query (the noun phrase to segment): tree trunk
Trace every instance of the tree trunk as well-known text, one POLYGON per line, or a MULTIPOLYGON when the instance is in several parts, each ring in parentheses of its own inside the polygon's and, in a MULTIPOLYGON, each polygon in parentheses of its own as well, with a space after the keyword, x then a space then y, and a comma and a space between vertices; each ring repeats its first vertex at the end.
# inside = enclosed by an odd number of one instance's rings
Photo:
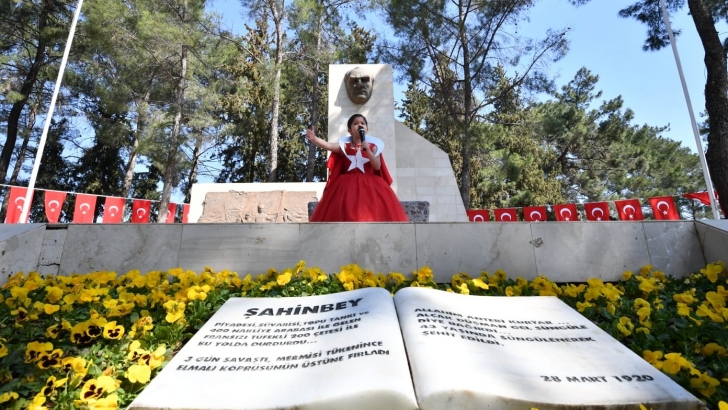
MULTIPOLYGON (((311 126, 317 126, 319 119, 319 112, 318 108, 319 102, 319 89, 318 84, 319 62, 319 56, 321 52, 322 40, 322 30, 324 13, 321 13, 318 24, 316 36, 316 51, 314 57, 314 65, 313 69, 314 73, 312 88, 311 111, 311 126)), ((306 180, 308 182, 313 182, 316 156, 316 145, 309 142, 309 148, 307 161, 306 180)))
POLYGON ((0 183, 5 181, 10 163, 17 139, 19 121, 23 110, 32 91, 37 81, 41 69, 45 63, 45 55, 47 44, 46 37, 43 32, 47 24, 47 20, 52 8, 53 0, 45 0, 41 9, 37 27, 38 37, 38 43, 33 61, 20 89, 21 98, 13 104, 8 116, 6 140, 0 157, 0 183))
POLYGON ((269 0, 269 4, 275 24, 276 39, 275 62, 274 68, 275 72, 273 87, 273 95, 271 119, 270 140, 270 171, 268 181, 273 183, 277 180, 276 176, 278 157, 277 153, 278 147, 278 127, 280 104, 280 94, 281 68, 283 52, 283 30, 282 26, 283 12, 282 6, 279 11, 276 0, 269 0))
MULTIPOLYGON (((708 148, 706 154, 706 158, 713 184, 724 204, 728 203, 728 68, 726 58, 726 51, 723 47, 713 19, 708 8, 705 0, 688 0, 689 9, 705 51, 705 63, 707 74, 705 90, 706 109, 709 116, 708 148)), ((724 213, 728 206, 723 205, 724 213)))
MULTIPOLYGON (((29 115, 28 124, 24 133, 23 141, 19 151, 13 171, 8 184, 11 185, 16 185, 18 176, 23 164, 27 150, 27 147, 35 124, 37 112, 40 104, 40 98, 33 106, 29 115)), ((0 221, 4 221, 7 210, 9 195, 6 195, 3 201, 0 211, 0 221)))
MULTIPOLYGON (((472 96, 473 92, 471 80, 472 81, 470 70, 470 55, 468 45, 468 40, 466 34, 466 24, 461 25, 460 39, 462 47, 463 57, 464 99, 463 128, 464 126, 463 144, 461 152, 462 157, 461 184, 460 191, 465 209, 469 209, 470 203, 471 167, 470 165, 472 153, 472 139, 470 127, 472 120, 471 109, 472 111, 472 96)), ((464 23, 466 10, 464 10, 461 3, 460 18, 464 23)))
MULTIPOLYGON (((171 140, 171 145, 169 149, 164 171, 164 182, 161 201, 158 213, 158 223, 166 223, 166 219, 161 215, 165 215, 170 202, 171 194, 174 183, 176 168, 176 159, 180 144, 180 140, 183 105, 184 105, 184 93, 188 59, 187 54, 187 46, 182 44, 181 58, 180 60, 181 64, 180 75, 177 82, 176 91, 176 112, 174 118, 171 140)), ((185 14, 187 9, 185 6, 185 14)))
POLYGON ((138 157, 138 146, 146 125, 146 120, 148 103, 150 96, 150 90, 147 91, 137 106, 137 118, 136 129, 133 135, 132 147, 126 169, 123 185, 122 196, 128 198, 130 195, 131 186, 133 181, 134 171, 138 157))
POLYGON ((197 136, 192 156, 192 160, 191 169, 189 177, 185 194, 184 203, 190 203, 191 197, 191 188, 193 184, 197 182, 197 168, 200 161, 199 159, 201 155, 201 150, 203 142, 203 134, 199 133, 197 136))

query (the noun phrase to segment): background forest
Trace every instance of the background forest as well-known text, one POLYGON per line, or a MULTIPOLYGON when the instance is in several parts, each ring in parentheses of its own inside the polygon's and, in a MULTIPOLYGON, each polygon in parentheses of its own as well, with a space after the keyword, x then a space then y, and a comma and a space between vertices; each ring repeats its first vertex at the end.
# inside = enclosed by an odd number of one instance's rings
MULTIPOLYGON (((166 209, 169 202, 189 202, 191 184, 199 180, 221 182, 293 182, 326 180, 325 153, 305 141, 304 130, 312 124, 327 138, 328 64, 392 63, 406 91, 404 100, 395 102, 404 123, 449 154, 466 208, 472 209, 637 198, 702 191, 705 186, 698 157, 678 142, 660 136, 664 128, 633 123, 633 114, 618 95, 602 96, 597 74, 584 67, 564 87, 556 87, 546 68, 568 52, 568 30, 548 31, 539 39, 518 35, 517 24, 527 24, 528 12, 537 0, 443 1, 392 0, 373 3, 359 0, 245 0, 245 33, 237 34, 225 29, 205 0, 88 0, 84 4, 36 184, 41 189, 155 200, 154 209, 166 209), (356 24, 362 14, 377 21, 381 33, 356 24)), ((76 2, 65 0, 0 0, 0 184, 26 186, 76 2)), ((30 221, 43 222, 42 195, 36 193, 30 221)), ((677 198, 684 212, 700 218, 704 211, 688 200, 677 198)), ((60 221, 70 221, 74 198, 70 195, 60 221)), ((3 202, 0 220, 4 220, 8 188, 2 185, 3 202)), ((104 209, 99 200, 96 215, 104 209)))

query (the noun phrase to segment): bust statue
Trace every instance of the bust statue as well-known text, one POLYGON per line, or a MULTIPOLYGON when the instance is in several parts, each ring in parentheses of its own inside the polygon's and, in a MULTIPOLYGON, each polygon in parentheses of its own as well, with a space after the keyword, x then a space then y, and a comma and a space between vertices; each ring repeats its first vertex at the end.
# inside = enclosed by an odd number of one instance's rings
POLYGON ((349 99, 356 104, 361 105, 365 104, 370 98, 372 93, 374 80, 368 71, 360 67, 356 67, 345 74, 344 79, 349 99))

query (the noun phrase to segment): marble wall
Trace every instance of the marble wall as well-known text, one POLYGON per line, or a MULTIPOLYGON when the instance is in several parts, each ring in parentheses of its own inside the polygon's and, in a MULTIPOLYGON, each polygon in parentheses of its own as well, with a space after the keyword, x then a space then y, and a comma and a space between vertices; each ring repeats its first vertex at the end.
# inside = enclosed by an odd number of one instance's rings
POLYGON ((14 272, 36 270, 44 274, 86 273, 97 270, 113 270, 118 272, 164 270, 178 266, 198 271, 209 265, 215 270, 230 269, 241 274, 265 272, 269 268, 284 269, 304 259, 309 266, 318 266, 328 273, 337 272, 343 264, 357 263, 363 268, 385 273, 395 271, 408 274, 424 265, 432 267, 437 282, 449 282, 453 274, 460 272, 478 275, 482 269, 491 272, 501 268, 511 277, 521 276, 530 280, 539 274, 560 282, 583 282, 594 276, 610 282, 619 279, 625 270, 635 270, 648 263, 670 275, 679 277, 704 267, 706 262, 728 259, 728 229, 690 221, 645 221, 641 222, 505 223, 335 223, 319 224, 313 223, 129 225, 0 225, 0 285, 14 272))
POLYGON ((707 262, 715 262, 721 260, 728 263, 728 220, 705 220, 696 222, 696 227, 704 255, 707 262))
POLYGON ((44 238, 45 228, 45 224, 0 224, 0 285, 6 283, 9 276, 16 272, 21 271, 25 272, 37 269, 44 238))

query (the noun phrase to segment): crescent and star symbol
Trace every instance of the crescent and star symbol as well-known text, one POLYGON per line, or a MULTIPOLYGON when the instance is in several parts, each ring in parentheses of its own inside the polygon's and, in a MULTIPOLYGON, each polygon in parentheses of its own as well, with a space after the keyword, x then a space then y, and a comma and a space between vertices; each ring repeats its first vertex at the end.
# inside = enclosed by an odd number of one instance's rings
POLYGON ((625 214, 629 216, 630 219, 633 219, 636 212, 635 208, 631 205, 625 205, 623 209, 625 214), (628 208, 632 210, 632 213, 627 213, 628 208))
POLYGON ((656 206, 658 210, 660 210, 661 211, 663 215, 668 215, 668 210, 669 212, 670 207, 668 203, 664 201, 659 201, 656 206), (666 207, 665 211, 664 209, 663 211, 660 207, 663 203, 666 207))
POLYGON ((112 206, 109 208, 110 216, 114 216, 118 210, 118 207, 116 206, 112 206))
POLYGON ((569 215, 565 217, 565 221, 569 221, 572 213, 569 208, 563 208, 560 210, 560 214, 563 218, 564 216, 564 212, 565 210, 568 214, 569 215))
POLYGON ((484 221, 484 217, 481 215, 476 215, 473 217, 473 221, 484 221))
POLYGON ((136 212, 138 219, 142 219, 145 213, 146 213, 145 209, 141 208, 138 208, 136 212))
POLYGON ((355 155, 351 155, 345 154, 347 158, 351 161, 351 163, 347 171, 351 171, 352 169, 357 168, 364 174, 364 165, 371 161, 367 158, 364 158, 361 154, 361 150, 357 150, 355 155))
POLYGON ((505 220, 505 217, 508 217, 508 220, 512 220, 512 218, 510 214, 509 213, 505 213, 501 215, 501 221, 505 220))
POLYGON ((531 218, 537 220, 535 221, 540 221, 542 217, 539 211, 532 211, 530 214, 530 216, 531 218), (535 219, 533 216, 535 213, 537 217, 535 219))
POLYGON ((55 211, 58 206, 60 205, 59 201, 55 200, 51 200, 49 203, 49 207, 50 207, 52 211, 55 211), (54 205, 55 202, 55 207, 54 205))
POLYGON ((25 202, 25 198, 23 197, 17 197, 14 202, 18 209, 21 211, 23 210, 23 205, 25 202), (21 204, 17 204, 20 200, 21 204))
POLYGON ((593 217, 596 217, 597 219, 597 221, 601 221, 601 217, 602 216, 604 216, 604 213, 602 209, 598 208, 594 208, 591 213, 593 217), (602 215, 599 217, 596 216, 596 215, 596 211, 599 211, 600 215, 602 215))
POLYGON ((81 213, 85 215, 90 208, 90 205, 87 203, 82 203, 79 208, 79 209, 83 212, 81 213), (84 207, 85 205, 86 209, 84 211, 84 207))

